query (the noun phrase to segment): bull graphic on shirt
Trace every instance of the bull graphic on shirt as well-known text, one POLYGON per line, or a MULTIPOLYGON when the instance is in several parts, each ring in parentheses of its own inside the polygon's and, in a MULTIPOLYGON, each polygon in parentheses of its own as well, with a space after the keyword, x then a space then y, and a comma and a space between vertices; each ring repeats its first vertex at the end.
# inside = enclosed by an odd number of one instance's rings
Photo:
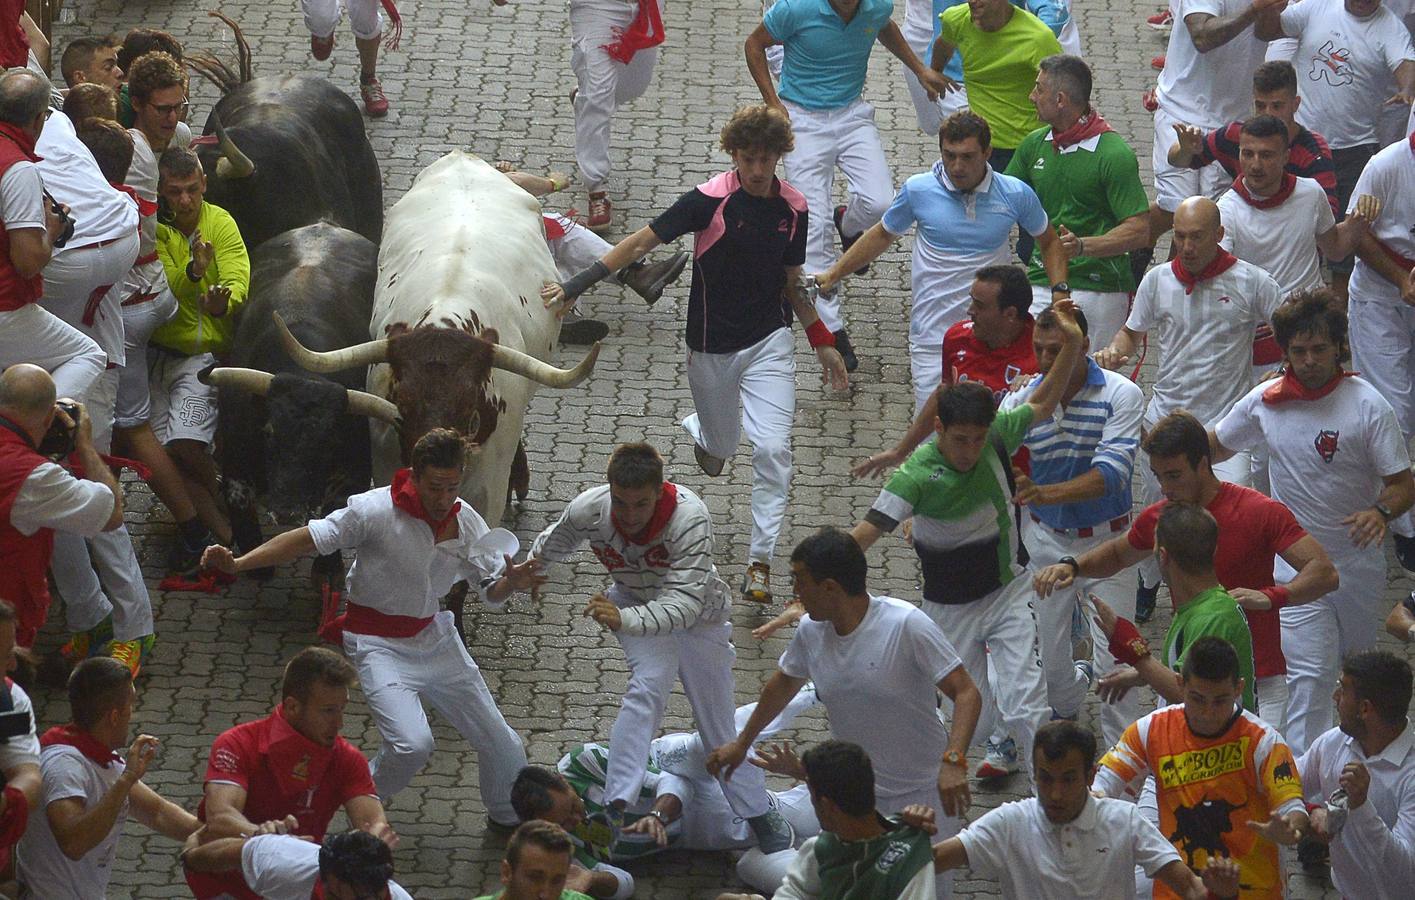
POLYGON ((1320 430, 1314 441, 1314 447, 1325 463, 1331 464, 1339 448, 1339 430, 1320 430))
POLYGON ((1336 49, 1332 41, 1328 40, 1322 46, 1312 61, 1312 67, 1309 73, 1309 80, 1326 82, 1329 86, 1338 87, 1350 84, 1354 81, 1354 73, 1351 63, 1351 51, 1347 48, 1336 49))
POLYGON ((1295 775, 1290 761, 1285 761, 1274 767, 1272 774, 1274 782, 1283 781, 1294 781, 1295 775))
POLYGON ((1175 808, 1175 830, 1168 838, 1175 847, 1186 855, 1188 864, 1192 867, 1198 867, 1197 853, 1202 850, 1208 859, 1230 855, 1222 836, 1232 831, 1231 814, 1241 807, 1224 800, 1211 800, 1206 798, 1193 807, 1179 806, 1175 808))

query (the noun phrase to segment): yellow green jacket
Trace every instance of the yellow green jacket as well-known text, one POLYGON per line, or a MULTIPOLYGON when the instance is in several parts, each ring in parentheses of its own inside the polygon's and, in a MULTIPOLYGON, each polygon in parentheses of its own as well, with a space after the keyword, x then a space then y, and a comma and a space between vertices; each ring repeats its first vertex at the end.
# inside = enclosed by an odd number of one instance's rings
POLYGON ((214 246, 214 260, 199 283, 192 282, 185 273, 191 258, 189 238, 174 227, 159 223, 157 227, 157 251, 165 270, 168 282, 178 301, 178 309, 173 318, 154 332, 151 338, 153 343, 187 355, 209 352, 220 355, 229 349, 234 331, 234 316, 249 292, 250 266, 247 251, 235 221, 226 210, 203 201, 197 227, 203 238, 214 246), (218 318, 201 312, 198 299, 208 288, 219 284, 227 286, 232 293, 226 314, 218 318))

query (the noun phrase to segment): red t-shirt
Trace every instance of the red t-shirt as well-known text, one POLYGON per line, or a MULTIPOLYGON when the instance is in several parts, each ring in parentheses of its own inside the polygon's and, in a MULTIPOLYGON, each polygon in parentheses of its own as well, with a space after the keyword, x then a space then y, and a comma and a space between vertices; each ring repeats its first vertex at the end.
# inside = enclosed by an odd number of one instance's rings
POLYGON ((942 347, 943 373, 942 377, 945 384, 970 380, 981 382, 994 392, 995 400, 999 402, 1015 378, 1024 374, 1036 374, 1039 370, 1033 346, 1033 320, 1029 317, 1024 328, 1015 341, 1002 347, 993 348, 974 336, 972 320, 957 322, 946 331, 942 347))
MULTIPOLYGON (((1226 589, 1243 588, 1257 590, 1273 586, 1274 558, 1307 534, 1286 506, 1255 490, 1221 481, 1219 492, 1206 507, 1218 524, 1218 541, 1214 563, 1218 580, 1226 589)), ((1275 607, 1265 611, 1245 610, 1253 640, 1255 675, 1259 677, 1286 674, 1285 659, 1282 653, 1279 612, 1275 607)), ((1143 510, 1133 522, 1128 533, 1129 543, 1138 550, 1152 550, 1158 517, 1167 500, 1162 500, 1143 510)))
MULTIPOLYGON (((245 788, 247 795, 243 812, 248 820, 258 823, 293 815, 300 823, 298 833, 322 841, 333 814, 352 798, 377 795, 367 761, 359 750, 340 736, 330 748, 309 740, 288 724, 278 707, 269 717, 232 727, 214 740, 204 781, 230 783, 245 788)), ((215 897, 227 892, 239 898, 258 898, 245 884, 239 870, 219 875, 187 873, 187 881, 198 898, 215 897)), ((205 822, 205 801, 198 807, 198 818, 205 822)))

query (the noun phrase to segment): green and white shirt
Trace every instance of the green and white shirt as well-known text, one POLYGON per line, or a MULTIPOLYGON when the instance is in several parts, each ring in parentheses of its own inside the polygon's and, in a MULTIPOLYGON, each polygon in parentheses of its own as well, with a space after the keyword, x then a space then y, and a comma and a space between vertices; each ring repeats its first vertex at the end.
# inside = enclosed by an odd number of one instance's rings
MULTIPOLYGON (((620 833, 616 840, 607 825, 591 821, 595 814, 607 812, 604 794, 608 761, 608 748, 597 743, 587 743, 572 750, 559 761, 557 768, 585 804, 586 817, 571 835, 576 845, 575 859, 587 868, 606 863, 619 863, 649 855, 676 846, 681 835, 680 821, 667 825, 668 847, 660 847, 650 835, 620 833)), ((691 792, 679 784, 682 779, 664 772, 651 761, 646 761, 647 773, 638 796, 625 810, 623 822, 626 827, 647 814, 660 794, 671 793, 681 798, 690 797, 691 792)))
POLYGON ((879 837, 858 841, 845 841, 827 831, 805 841, 788 870, 781 886, 774 894, 775 900, 933 900, 937 894, 932 847, 927 833, 902 824, 898 819, 881 819, 887 830, 879 837))

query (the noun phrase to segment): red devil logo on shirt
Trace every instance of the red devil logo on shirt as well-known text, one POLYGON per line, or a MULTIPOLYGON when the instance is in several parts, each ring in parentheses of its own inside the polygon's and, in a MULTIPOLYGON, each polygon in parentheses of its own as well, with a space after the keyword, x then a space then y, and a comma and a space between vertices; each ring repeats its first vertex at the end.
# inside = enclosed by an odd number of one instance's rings
POLYGON ((1317 435, 1314 442, 1315 449, 1326 463, 1331 463, 1338 451, 1339 431, 1333 430, 1321 430, 1317 435))
POLYGON ((624 558, 613 548, 608 546, 592 545, 591 550, 605 567, 611 572, 625 568, 627 564, 624 558))

